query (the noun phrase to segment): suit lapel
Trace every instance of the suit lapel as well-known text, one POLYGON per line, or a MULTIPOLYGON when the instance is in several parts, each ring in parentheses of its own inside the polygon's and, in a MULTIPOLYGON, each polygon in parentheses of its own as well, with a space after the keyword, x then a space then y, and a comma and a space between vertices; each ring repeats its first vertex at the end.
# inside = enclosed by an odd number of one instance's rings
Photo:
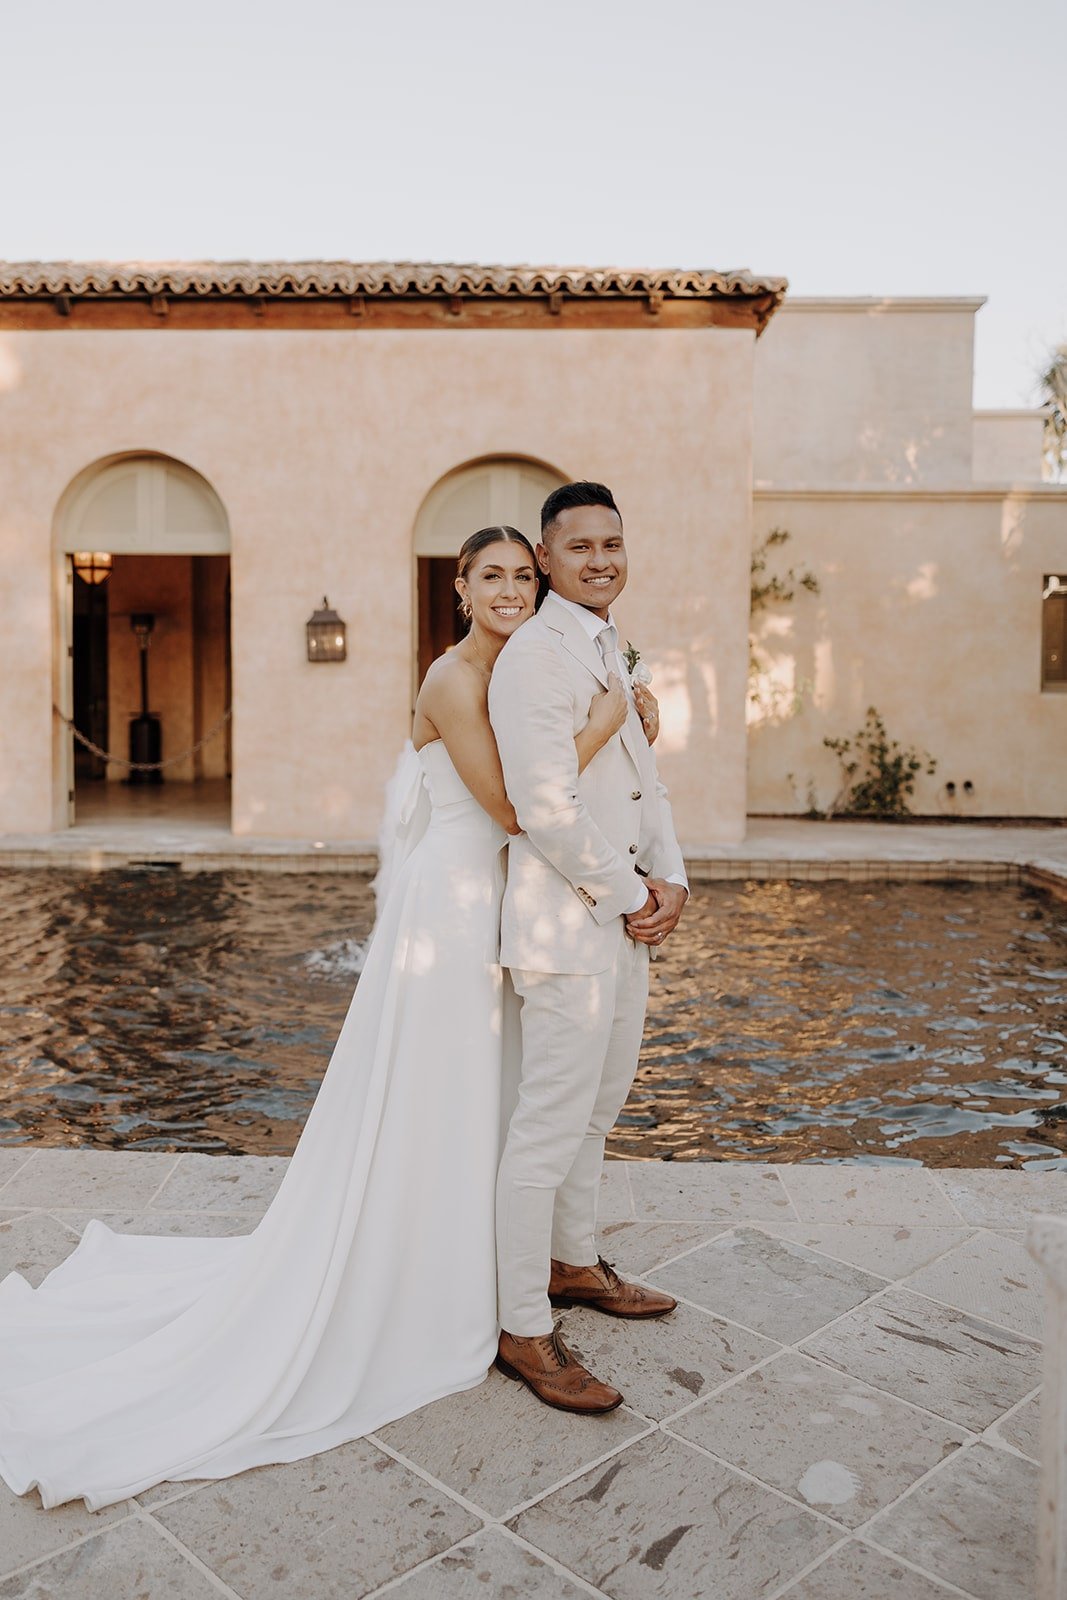
POLYGON ((561 634, 564 646, 568 652, 593 674, 606 689, 608 675, 602 657, 595 641, 589 637, 579 621, 566 608, 555 603, 550 592, 543 602, 540 613, 548 625, 561 634))
POLYGON ((643 770, 639 752, 638 741, 647 744, 639 716, 633 703, 631 702, 626 721, 621 730, 621 738, 623 744, 639 772, 643 770))
MULTIPOLYGON (((607 688, 608 672, 598 646, 568 609, 555 603, 550 592, 542 605, 540 614, 548 625, 561 635, 564 648, 596 677, 599 682, 607 688)), ((621 742, 640 774, 644 771, 640 753, 640 743, 646 743, 636 708, 631 700, 628 717, 620 732, 621 742)))

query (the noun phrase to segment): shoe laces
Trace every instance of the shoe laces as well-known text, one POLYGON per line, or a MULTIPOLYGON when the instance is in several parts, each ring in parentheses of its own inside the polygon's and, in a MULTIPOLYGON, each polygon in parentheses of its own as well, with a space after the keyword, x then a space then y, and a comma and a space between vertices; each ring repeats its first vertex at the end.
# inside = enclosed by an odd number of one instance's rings
POLYGON ((570 1364, 572 1357, 562 1338, 558 1327, 554 1327, 551 1334, 542 1336, 539 1342, 547 1355, 554 1357, 558 1366, 562 1369, 570 1364))
POLYGON ((613 1264, 601 1256, 598 1256, 598 1265, 603 1272, 609 1287, 614 1290, 622 1287, 621 1280, 614 1268, 613 1264))

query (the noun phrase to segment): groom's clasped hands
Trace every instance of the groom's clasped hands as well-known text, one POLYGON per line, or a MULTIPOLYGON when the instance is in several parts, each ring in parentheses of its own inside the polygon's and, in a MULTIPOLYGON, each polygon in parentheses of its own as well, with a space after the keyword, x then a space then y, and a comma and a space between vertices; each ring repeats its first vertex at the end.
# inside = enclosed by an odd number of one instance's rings
POLYGON ((638 913, 626 919, 626 930, 629 936, 637 942, 657 947, 676 928, 688 897, 688 890, 681 885, 662 879, 647 878, 645 883, 649 893, 645 904, 638 913))

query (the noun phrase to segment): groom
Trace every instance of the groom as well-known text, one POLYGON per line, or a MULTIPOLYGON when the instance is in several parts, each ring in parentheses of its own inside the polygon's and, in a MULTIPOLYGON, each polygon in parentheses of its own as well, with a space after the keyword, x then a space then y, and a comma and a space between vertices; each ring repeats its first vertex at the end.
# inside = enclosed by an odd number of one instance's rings
POLYGON ((501 958, 521 999, 522 1059, 519 1099, 509 1125, 498 1179, 497 1214, 500 1338, 498 1364, 549 1405, 583 1414, 610 1411, 623 1396, 583 1368, 553 1329, 551 1304, 583 1304, 627 1319, 660 1316, 675 1308, 671 1297, 622 1280, 597 1253, 594 1236, 604 1142, 632 1086, 641 1039, 648 991, 648 955, 676 926, 689 891, 668 802, 630 690, 627 722, 579 776, 574 735, 584 724, 592 697, 615 674, 629 684, 610 607, 626 584, 627 564, 622 521, 610 489, 582 481, 554 490, 543 506, 537 560, 551 587, 539 611, 513 635, 494 664, 488 704, 510 798, 524 832, 511 840, 502 916, 501 958))

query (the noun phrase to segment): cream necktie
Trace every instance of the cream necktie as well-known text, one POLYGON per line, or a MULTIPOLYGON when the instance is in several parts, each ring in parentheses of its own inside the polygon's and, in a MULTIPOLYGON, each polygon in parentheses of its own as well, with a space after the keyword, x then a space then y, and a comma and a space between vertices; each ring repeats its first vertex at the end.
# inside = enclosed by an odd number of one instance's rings
POLYGON ((618 653, 618 629, 611 623, 605 625, 597 635, 596 639, 606 670, 620 676, 618 653))

